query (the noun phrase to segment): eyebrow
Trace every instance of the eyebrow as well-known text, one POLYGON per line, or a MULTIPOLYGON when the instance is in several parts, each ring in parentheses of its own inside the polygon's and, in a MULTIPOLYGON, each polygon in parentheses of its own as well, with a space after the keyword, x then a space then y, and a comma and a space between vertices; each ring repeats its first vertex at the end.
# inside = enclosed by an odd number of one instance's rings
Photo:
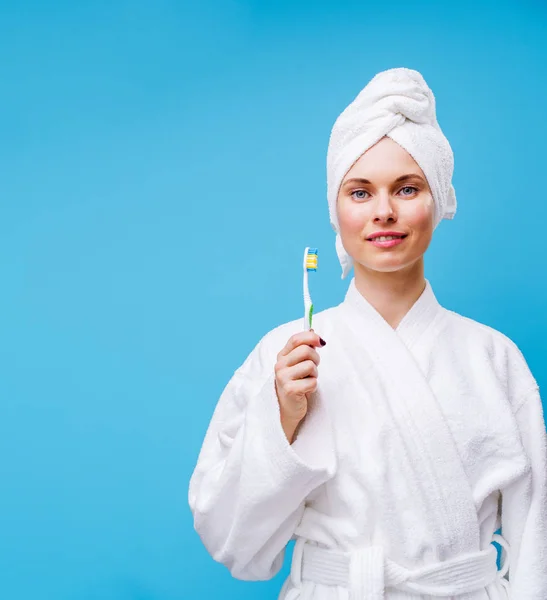
MULTIPOLYGON (((394 182, 395 183, 411 179, 418 179, 425 183, 427 182, 423 179, 420 175, 416 174, 405 174, 395 179, 394 182)), ((364 178, 352 178, 343 183, 345 185, 351 183, 371 184, 371 182, 364 178)))

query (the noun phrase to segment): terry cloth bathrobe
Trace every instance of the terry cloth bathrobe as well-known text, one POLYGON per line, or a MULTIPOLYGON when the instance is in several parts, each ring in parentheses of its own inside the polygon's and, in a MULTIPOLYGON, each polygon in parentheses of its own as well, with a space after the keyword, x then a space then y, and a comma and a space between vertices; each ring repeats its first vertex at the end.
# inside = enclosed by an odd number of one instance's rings
MULTIPOLYGON (((276 357, 291 335, 302 330, 302 319, 283 324, 265 335, 228 382, 215 409, 189 485, 189 502, 198 534, 212 557, 227 566, 234 577, 247 580, 270 580, 281 568, 287 543, 296 539, 290 572, 278 600, 410 600, 437 598, 468 600, 547 600, 547 438, 538 386, 517 346, 500 332, 440 306, 429 283, 395 331, 357 289, 352 278, 343 303, 314 315, 314 328, 328 343, 319 350, 318 387, 292 446, 282 430, 274 379, 276 357), (501 571, 497 570, 494 540, 503 548, 501 571)), ((356 158, 386 134, 410 153, 425 173, 435 204, 435 225, 454 216, 457 202, 451 180, 453 164, 452 150, 436 123, 433 95, 418 72, 402 68, 379 73, 339 117, 331 134, 327 163, 329 213, 336 236, 336 248, 345 278, 353 262, 341 243, 335 207, 339 185, 356 158)))
POLYGON ((517 346, 500 332, 440 306, 429 283, 395 331, 359 293, 352 278, 343 303, 314 315, 314 328, 328 343, 319 350, 318 385, 314 400, 293 444, 289 444, 282 429, 274 381, 275 358, 290 336, 302 329, 302 320, 287 323, 267 333, 233 375, 218 402, 190 482, 189 499, 197 532, 213 558, 227 566, 234 577, 247 580, 270 580, 281 568, 287 541, 297 539, 290 574, 278 599, 349 600, 452 598, 471 600, 545 600, 547 596, 547 455, 545 426, 538 386, 517 346), (502 544, 502 570, 497 572, 495 540, 502 544), (502 537, 493 537, 500 524, 502 537))

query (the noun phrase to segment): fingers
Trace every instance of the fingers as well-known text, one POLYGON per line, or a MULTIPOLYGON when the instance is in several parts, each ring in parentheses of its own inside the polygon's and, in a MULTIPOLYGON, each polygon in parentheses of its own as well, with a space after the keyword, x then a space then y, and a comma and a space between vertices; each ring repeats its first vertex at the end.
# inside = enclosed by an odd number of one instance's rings
POLYGON ((278 362, 275 366, 276 377, 284 386, 293 381, 312 377, 317 379, 318 373, 317 365, 311 360, 305 360, 291 366, 288 366, 282 362, 278 362))
POLYGON ((281 362, 284 362, 286 366, 292 366, 300 362, 307 360, 311 360, 317 365, 319 365, 321 359, 319 354, 316 349, 308 345, 300 345, 295 348, 288 354, 280 358, 281 362))
POLYGON ((312 330, 306 330, 292 335, 285 346, 278 355, 278 357, 286 356, 297 347, 303 345, 308 345, 314 347, 322 347, 327 342, 322 341, 319 335, 312 330))
POLYGON ((317 378, 313 377, 305 377, 307 378, 292 380, 284 386, 285 393, 290 396, 300 396, 309 393, 315 392, 317 388, 317 378))
POLYGON ((313 361, 309 360, 304 361, 287 368, 290 379, 301 379, 309 377, 318 377, 318 372, 317 365, 313 361))

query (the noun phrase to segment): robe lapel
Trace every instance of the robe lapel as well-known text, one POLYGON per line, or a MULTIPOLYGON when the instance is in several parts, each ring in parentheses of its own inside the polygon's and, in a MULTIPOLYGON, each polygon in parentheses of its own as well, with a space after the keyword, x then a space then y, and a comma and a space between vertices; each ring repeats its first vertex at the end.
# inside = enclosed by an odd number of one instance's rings
MULTIPOLYGON (((473 501, 471 487, 453 437, 447 423, 440 404, 411 353, 411 349, 426 329, 444 317, 445 311, 438 303, 428 281, 423 293, 395 330, 383 318, 356 288, 353 278, 341 308, 344 343, 356 362, 360 353, 367 353, 385 382, 386 395, 378 401, 388 402, 396 427, 404 441, 404 445, 412 461, 417 480, 416 493, 423 496, 422 506, 428 507, 427 519, 431 521, 442 540, 453 540, 448 555, 480 549, 480 533, 476 508, 473 501)), ((440 556, 444 560, 450 556, 440 556)))

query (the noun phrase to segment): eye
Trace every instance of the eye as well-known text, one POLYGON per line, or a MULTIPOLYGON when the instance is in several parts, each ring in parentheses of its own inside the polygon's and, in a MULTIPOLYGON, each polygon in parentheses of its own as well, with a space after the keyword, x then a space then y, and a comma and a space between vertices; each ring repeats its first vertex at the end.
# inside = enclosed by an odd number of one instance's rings
POLYGON ((367 194, 366 190, 355 190, 350 194, 351 196, 352 197, 357 200, 361 200, 365 199, 365 196, 362 194, 367 194), (359 195, 356 194, 361 194, 359 195))
MULTIPOLYGON (((401 191, 407 189, 414 190, 416 192, 420 191, 417 188, 413 186, 406 186, 402 188, 401 187, 401 191)), ((405 195, 409 195, 407 194, 402 194, 405 195)))
MULTIPOLYGON (((364 195, 369 193, 365 190, 355 190, 349 195, 356 200, 363 200, 367 197, 364 195)), ((403 194, 403 196, 408 196, 413 194, 419 192, 419 189, 413 186, 405 186, 399 191, 408 190, 412 192, 403 194)))

